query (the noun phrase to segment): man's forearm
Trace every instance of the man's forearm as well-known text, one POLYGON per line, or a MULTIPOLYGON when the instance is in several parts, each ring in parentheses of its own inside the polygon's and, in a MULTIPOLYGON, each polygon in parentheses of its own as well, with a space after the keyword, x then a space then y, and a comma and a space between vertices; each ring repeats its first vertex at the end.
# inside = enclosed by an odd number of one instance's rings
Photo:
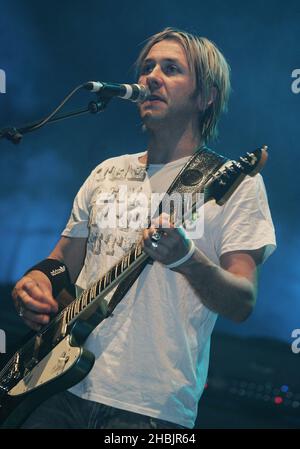
POLYGON ((85 257, 87 238, 72 238, 63 236, 59 241, 53 250, 48 257, 55 259, 64 263, 67 267, 71 282, 75 283, 78 276, 83 266, 84 261, 85 257))
POLYGON ((255 303, 255 298, 256 294, 254 285, 245 277, 236 275, 231 273, 211 262, 200 250, 196 249, 192 257, 183 264, 174 270, 184 275, 190 284, 194 289, 204 305, 211 310, 225 317, 238 322, 243 321, 248 317, 252 310, 255 303))

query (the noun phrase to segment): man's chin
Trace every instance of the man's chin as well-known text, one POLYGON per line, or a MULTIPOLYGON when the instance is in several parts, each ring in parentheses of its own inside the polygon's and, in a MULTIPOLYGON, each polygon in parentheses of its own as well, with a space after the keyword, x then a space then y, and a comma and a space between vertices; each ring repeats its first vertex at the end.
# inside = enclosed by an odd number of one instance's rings
POLYGON ((152 123, 155 124, 159 122, 164 119, 165 115, 166 114, 162 111, 158 111, 148 110, 150 111, 145 111, 141 117, 142 121, 148 128, 149 125, 150 127, 152 123))

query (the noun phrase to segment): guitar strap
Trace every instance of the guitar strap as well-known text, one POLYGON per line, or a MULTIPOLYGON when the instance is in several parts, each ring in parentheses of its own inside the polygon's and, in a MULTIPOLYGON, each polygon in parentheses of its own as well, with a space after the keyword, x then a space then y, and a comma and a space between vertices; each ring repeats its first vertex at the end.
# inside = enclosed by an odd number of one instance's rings
MULTIPOLYGON (((194 153, 181 170, 170 186, 167 192, 168 196, 177 192, 181 195, 186 194, 190 194, 198 192, 203 192, 206 184, 211 177, 228 159, 205 146, 203 146, 194 153)), ((148 258, 131 273, 127 278, 120 282, 108 304, 108 314, 111 314, 114 309, 131 287, 148 263, 150 258, 148 258)), ((162 212, 163 199, 159 206, 158 210, 162 212)))

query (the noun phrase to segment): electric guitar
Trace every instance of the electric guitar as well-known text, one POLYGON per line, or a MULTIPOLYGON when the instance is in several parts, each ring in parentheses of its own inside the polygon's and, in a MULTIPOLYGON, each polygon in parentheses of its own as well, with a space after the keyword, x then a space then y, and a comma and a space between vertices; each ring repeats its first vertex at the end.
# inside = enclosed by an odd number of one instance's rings
MULTIPOLYGON (((89 288, 85 290, 30 339, 15 353, 0 373, 0 427, 19 427, 33 410, 42 402, 52 395, 67 389, 81 381, 89 372, 92 368, 94 363, 94 355, 84 348, 83 344, 89 335, 97 325, 110 315, 111 311, 108 302, 105 298, 114 287, 133 273, 137 268, 151 260, 143 250, 140 242, 103 276, 89 288)), ((222 165, 220 169, 211 176, 204 188, 204 202, 214 200, 219 205, 224 204, 246 175, 254 176, 260 171, 267 159, 267 146, 250 153, 247 153, 237 161, 229 161, 222 165)), ((195 208, 194 202, 191 208, 195 208)))

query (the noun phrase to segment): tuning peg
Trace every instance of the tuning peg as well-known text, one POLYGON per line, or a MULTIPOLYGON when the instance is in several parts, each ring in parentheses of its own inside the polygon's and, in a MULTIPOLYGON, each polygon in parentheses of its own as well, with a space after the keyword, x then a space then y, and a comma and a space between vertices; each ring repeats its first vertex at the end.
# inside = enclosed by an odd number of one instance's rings
MULTIPOLYGON (((248 159, 245 157, 240 157, 239 160, 242 164, 246 164, 249 165, 250 163, 249 159, 248 159)), ((248 152, 247 154, 249 154, 248 152)))
POLYGON ((239 162, 241 161, 234 161, 236 160, 232 161, 232 165, 233 165, 236 171, 241 169, 242 167, 241 163, 239 162))
POLYGON ((227 166, 226 169, 227 172, 232 173, 236 171, 236 167, 234 163, 232 162, 231 161, 231 165, 227 166))

